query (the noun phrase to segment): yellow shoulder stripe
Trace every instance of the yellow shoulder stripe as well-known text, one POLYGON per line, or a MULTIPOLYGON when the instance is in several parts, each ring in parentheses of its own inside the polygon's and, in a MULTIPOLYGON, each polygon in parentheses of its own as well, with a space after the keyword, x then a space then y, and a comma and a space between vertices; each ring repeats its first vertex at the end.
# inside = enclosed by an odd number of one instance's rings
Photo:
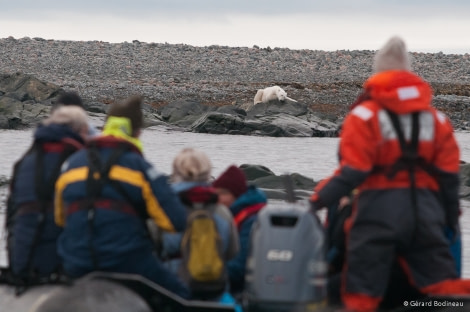
POLYGON ((75 168, 68 171, 60 175, 60 176, 56 182, 55 189, 55 200, 54 217, 55 221, 58 226, 65 226, 65 220, 64 205, 62 195, 63 191, 67 185, 76 182, 83 181, 87 178, 88 174, 88 167, 78 167, 80 168, 75 168))
MULTIPOLYGON (((114 165, 109 172, 109 176, 111 179, 127 183, 140 188, 142 192, 142 196, 146 204, 147 212, 157 225, 163 229, 170 232, 175 232, 174 226, 154 195, 150 183, 145 178, 144 174, 142 172, 118 165, 114 165)), ((62 174, 59 178, 56 184, 55 201, 55 222, 60 226, 64 226, 65 222, 65 216, 63 206, 62 193, 66 186, 72 183, 86 180, 88 175, 88 167, 82 167, 70 170, 62 174)))
POLYGON ((166 231, 175 232, 174 226, 165 212, 159 203, 152 190, 150 183, 146 180, 144 175, 142 172, 130 169, 131 168, 123 167, 118 165, 114 165, 111 169, 109 175, 111 179, 121 181, 141 188, 142 192, 142 196, 146 204, 147 211, 150 216, 159 227, 166 231))

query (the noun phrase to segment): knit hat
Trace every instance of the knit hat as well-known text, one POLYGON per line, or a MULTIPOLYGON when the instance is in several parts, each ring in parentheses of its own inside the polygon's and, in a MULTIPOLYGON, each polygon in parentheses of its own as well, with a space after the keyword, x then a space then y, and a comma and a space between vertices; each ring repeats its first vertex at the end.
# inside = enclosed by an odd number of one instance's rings
POLYGON ((63 105, 67 106, 69 105, 74 106, 78 106, 84 108, 84 105, 82 100, 80 96, 75 92, 64 92, 58 97, 56 101, 56 105, 63 105))
POLYGON ((231 192, 237 199, 241 195, 246 192, 248 188, 247 183, 246 175, 241 169, 234 165, 232 165, 215 180, 211 185, 215 188, 222 188, 227 190, 231 192))
POLYGON ((139 96, 133 96, 125 101, 121 102, 116 102, 112 103, 108 111, 108 116, 123 117, 129 118, 131 122, 132 129, 134 133, 143 127, 143 115, 141 107, 142 105, 142 98, 139 96))
POLYGON ((204 152, 190 148, 185 148, 176 156, 173 162, 173 166, 172 179, 173 182, 208 182, 211 176, 212 165, 208 157, 204 152))
POLYGON ((386 44, 377 52, 374 58, 373 69, 374 73, 390 70, 404 70, 411 71, 411 62, 407 50, 405 42, 398 36, 393 36, 395 37, 390 38, 386 44))

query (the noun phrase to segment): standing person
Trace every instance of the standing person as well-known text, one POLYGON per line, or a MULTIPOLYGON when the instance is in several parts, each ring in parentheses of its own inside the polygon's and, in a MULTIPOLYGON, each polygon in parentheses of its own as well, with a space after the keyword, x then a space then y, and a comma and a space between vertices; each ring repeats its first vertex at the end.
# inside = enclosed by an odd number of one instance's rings
POLYGON ((459 231, 459 200, 458 196, 459 180, 459 151, 450 122, 444 115, 431 106, 432 91, 428 83, 412 72, 405 44, 399 37, 392 37, 376 55, 373 64, 374 74, 363 84, 369 98, 360 103, 348 114, 343 125, 339 149, 340 165, 332 177, 317 185, 311 199, 314 209, 328 207, 357 187, 358 191, 351 218, 347 222, 346 263, 343 269, 342 300, 348 310, 355 311, 375 311, 382 299, 393 262, 397 259, 413 285, 426 294, 470 294, 470 281, 458 279, 455 266, 444 231, 445 226, 452 228, 455 237, 459 231))
POLYGON ((228 270, 231 289, 231 293, 236 294, 242 292, 244 288, 245 274, 251 228, 256 220, 258 211, 266 205, 267 201, 267 197, 260 189, 253 185, 248 186, 246 177, 243 171, 233 164, 215 180, 212 184, 219 196, 219 202, 229 208, 234 218, 239 233, 240 247, 240 251, 235 258, 228 263, 228 270))
POLYGON ((56 109, 49 118, 40 123, 35 131, 33 144, 23 157, 16 163, 14 168, 7 207, 6 227, 8 234, 8 241, 7 246, 10 270, 13 275, 15 284, 26 287, 33 284, 51 281, 51 277, 59 272, 60 266, 60 260, 56 251, 56 242, 61 230, 54 222, 53 211, 54 185, 60 173, 60 169, 66 158, 76 151, 82 148, 87 136, 87 114, 82 108, 69 106, 56 109))
POLYGON ((185 298, 189 298, 189 292, 174 274, 165 269, 155 254, 152 241, 147 232, 146 219, 150 218, 160 227, 171 232, 185 230, 186 210, 168 183, 168 178, 157 170, 145 160, 142 154, 143 147, 139 137, 143 123, 142 99, 136 95, 123 102, 118 102, 111 105, 102 135, 89 141, 85 149, 73 155, 64 165, 63 171, 56 184, 55 209, 55 222, 64 229, 58 241, 58 253, 62 258, 65 271, 73 277, 79 277, 92 271, 99 270, 103 271, 139 274, 177 294, 185 298))
POLYGON ((186 207, 188 212, 188 226, 185 233, 167 234, 163 236, 164 253, 171 257, 180 256, 182 261, 172 261, 179 266, 174 269, 180 272, 190 287, 194 298, 214 300, 219 298, 226 290, 227 280, 226 263, 236 255, 239 249, 237 232, 232 216, 226 207, 218 204, 218 195, 209 183, 211 175, 212 165, 206 154, 201 151, 190 148, 184 148, 173 160, 172 187, 186 207), (205 264, 212 269, 206 273, 202 272, 204 261, 209 261, 205 264), (202 234, 197 227, 198 218, 203 221, 202 234), (201 275, 200 283, 197 280, 196 275, 201 275), (201 238, 201 246, 196 242, 201 238))

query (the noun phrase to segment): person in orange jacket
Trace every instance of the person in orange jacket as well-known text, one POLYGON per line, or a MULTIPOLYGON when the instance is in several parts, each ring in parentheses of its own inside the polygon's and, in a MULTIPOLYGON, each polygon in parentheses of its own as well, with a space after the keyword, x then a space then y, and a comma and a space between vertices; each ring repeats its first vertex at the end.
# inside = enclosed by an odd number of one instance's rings
POLYGON ((470 280, 459 280, 444 229, 449 227, 457 238, 459 231, 459 200, 458 196, 459 180, 459 149, 453 134, 453 128, 446 116, 431 106, 432 90, 429 84, 412 72, 409 57, 404 41, 398 37, 392 37, 375 56, 373 65, 374 73, 364 84, 365 99, 357 104, 346 117, 342 129, 339 149, 340 165, 332 177, 323 181, 317 185, 311 198, 313 208, 318 209, 330 206, 355 188, 359 189, 351 217, 346 223, 346 262, 343 268, 341 295, 343 303, 349 311, 376 311, 383 297, 393 262, 398 260, 410 282, 424 294, 470 294, 470 280))

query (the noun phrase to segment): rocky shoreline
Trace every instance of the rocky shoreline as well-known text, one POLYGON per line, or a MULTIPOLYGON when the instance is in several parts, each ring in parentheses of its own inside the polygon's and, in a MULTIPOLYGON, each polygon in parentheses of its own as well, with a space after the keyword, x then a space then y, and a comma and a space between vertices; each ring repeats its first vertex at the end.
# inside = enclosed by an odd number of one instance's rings
MULTIPOLYGON (((222 106, 246 107, 252 103, 257 90, 269 86, 278 85, 287 91, 288 96, 303 104, 320 119, 339 124, 353 101, 359 93, 361 86, 370 74, 374 51, 354 51, 344 50, 332 52, 307 50, 293 50, 285 48, 232 47, 220 46, 197 47, 183 44, 146 43, 137 41, 112 44, 100 41, 61 41, 25 38, 17 39, 11 37, 0 39, 0 73, 11 75, 19 72, 30 75, 65 90, 77 91, 90 106, 100 111, 101 106, 134 94, 142 94, 151 108, 161 109, 171 103, 187 100, 217 109, 222 106)), ((414 70, 431 84, 435 92, 434 105, 448 114, 457 130, 468 130, 470 117, 470 54, 417 53, 411 52, 414 70)), ((155 120, 159 119, 157 110, 155 120)))

